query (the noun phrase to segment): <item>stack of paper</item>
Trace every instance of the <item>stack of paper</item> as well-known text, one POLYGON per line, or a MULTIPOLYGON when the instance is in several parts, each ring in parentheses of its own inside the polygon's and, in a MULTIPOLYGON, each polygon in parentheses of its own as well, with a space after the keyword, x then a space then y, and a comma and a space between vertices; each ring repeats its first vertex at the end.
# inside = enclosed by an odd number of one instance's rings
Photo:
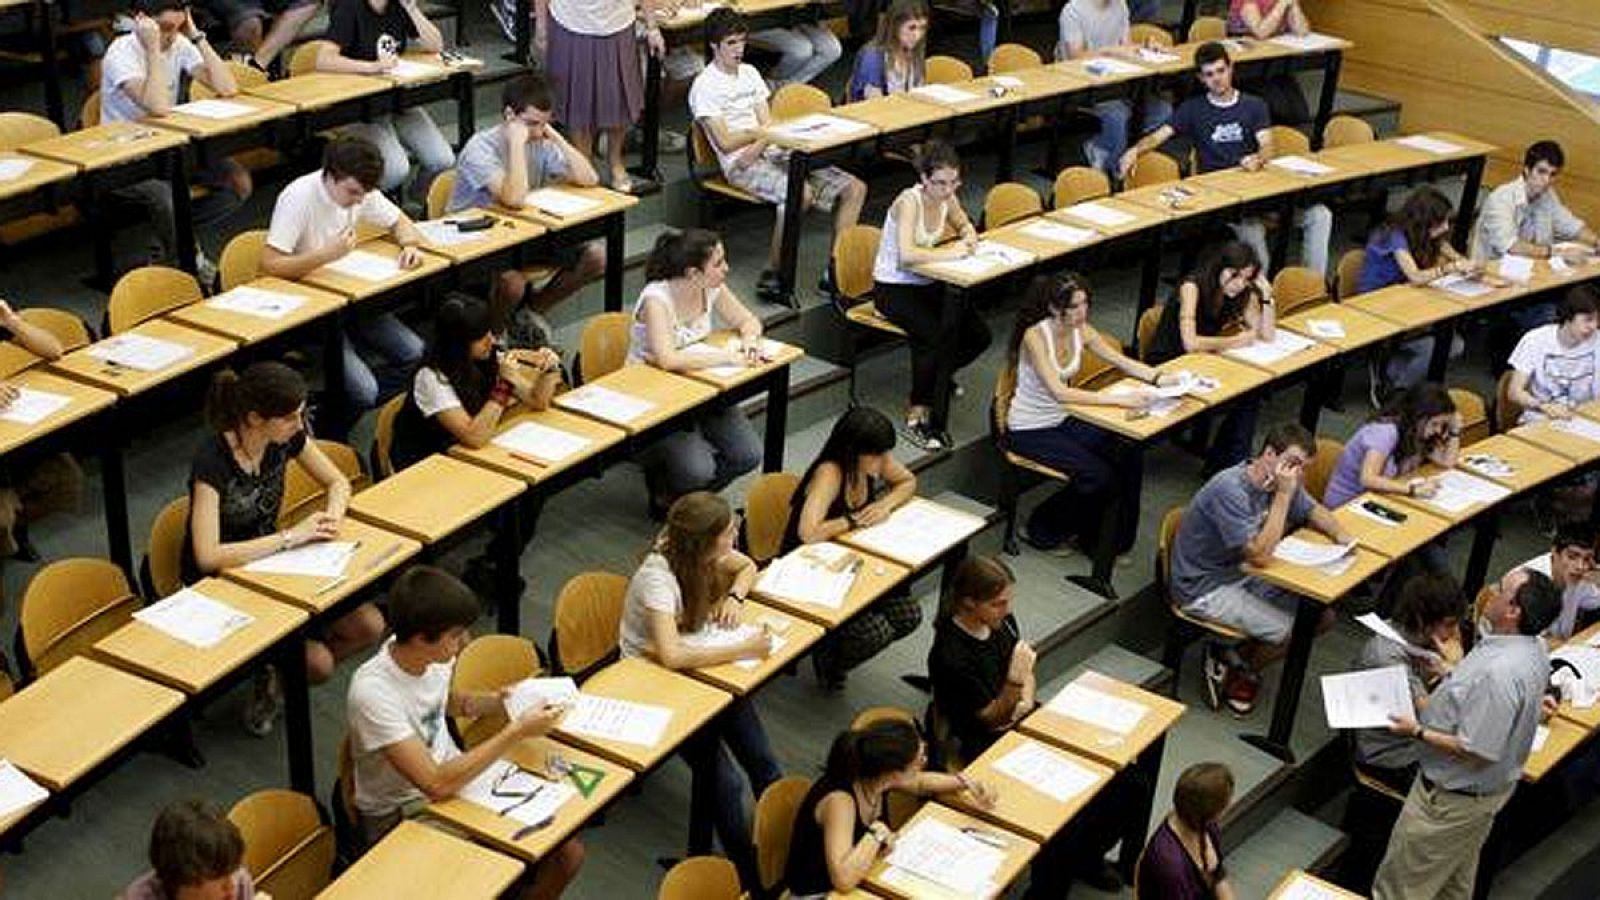
POLYGON ((33 167, 34 163, 31 159, 17 157, 0 159, 0 181, 15 180, 28 172, 33 167))
POLYGON ((836 544, 826 543, 802 547, 772 562, 757 581, 756 590, 765 595, 835 609, 842 607, 861 565, 859 556, 836 544))
POLYGON ((276 553, 249 563, 243 567, 244 571, 253 573, 332 578, 343 575, 359 546, 359 541, 330 541, 309 544, 276 553))
POLYGON ((414 224, 429 243, 438 246, 457 246, 485 239, 494 233, 491 229, 472 231, 464 231, 456 226, 456 219, 420 221, 414 224))
POLYGON ((1441 277, 1431 282, 1431 286, 1443 289, 1458 296, 1469 298, 1479 297, 1493 292, 1495 288, 1477 277, 1457 273, 1441 277))
POLYGON ((1124 379, 1106 389, 1107 393, 1115 395, 1134 394, 1142 394, 1153 399, 1142 408, 1144 415, 1153 418, 1168 418, 1182 406, 1181 397, 1188 393, 1188 387, 1181 385, 1171 385, 1163 387, 1154 387, 1132 379, 1124 379))
POLYGON ((103 340, 91 346, 89 355, 115 365, 140 371, 158 371, 195 353, 194 348, 187 345, 130 332, 103 340))
POLYGON ((1510 489, 1460 471, 1452 469, 1437 475, 1438 492, 1424 501, 1434 507, 1452 514, 1460 513, 1478 504, 1488 505, 1498 502, 1511 494, 1510 489))
POLYGON ((1020 78, 1010 75, 990 75, 989 80, 1009 90, 1021 89, 1024 85, 1024 81, 1020 78))
MULTIPOLYGON (((759 633, 759 627, 751 624, 741 624, 731 628, 726 628, 712 624, 707 624, 698 631, 680 636, 682 641, 688 647, 702 650, 731 648, 740 644, 759 633)), ((746 669, 753 669, 760 665, 761 657, 751 656, 734 661, 735 666, 746 669)), ((770 635, 768 643, 768 656, 777 651, 787 641, 776 635, 770 635)))
POLYGON ((1415 135, 1396 139, 1395 143, 1421 151, 1439 155, 1445 155, 1462 152, 1464 148, 1458 145, 1439 139, 1423 135, 1415 135))
POLYGON ((580 693, 574 705, 563 718, 561 727, 564 731, 597 739, 614 741, 648 747, 653 747, 659 743, 673 715, 673 710, 666 707, 580 693))
POLYGON ((1339 46, 1339 39, 1331 36, 1314 33, 1308 33, 1303 35, 1286 34, 1273 37, 1270 41, 1289 48, 1304 51, 1312 51, 1339 46))
POLYGON ((524 420, 491 439, 491 444, 506 450, 526 455, 546 465, 557 463, 583 451, 592 443, 591 439, 559 429, 524 420))
POLYGON ((1308 331, 1314 336, 1326 340, 1336 340, 1346 338, 1346 332, 1342 323, 1335 319, 1309 319, 1305 323, 1308 331))
POLYGON ((891 870, 896 869, 933 883, 963 896, 974 897, 986 896, 992 892, 997 874, 1005 858, 1003 850, 980 841, 951 825, 932 817, 925 817, 900 833, 886 861, 891 870))
POLYGON ((525 205, 534 207, 539 211, 557 218, 561 218, 578 215, 601 205, 600 201, 554 188, 542 188, 530 192, 525 199, 525 205))
POLYGON ((983 521, 974 516, 918 498, 898 509, 880 524, 855 532, 851 542, 879 555, 894 559, 919 563, 964 540, 983 527, 983 521))
POLYGON ((771 125, 768 130, 771 134, 792 139, 816 140, 854 136, 872 130, 870 125, 841 117, 823 113, 814 113, 771 125))
POLYGON ((185 588, 159 602, 134 613, 135 618, 183 642, 200 649, 208 649, 215 646, 231 634, 250 625, 254 621, 253 616, 231 607, 191 588, 185 588))
POLYGON ((502 816, 508 817, 527 825, 538 825, 551 819, 560 807, 577 795, 576 788, 564 782, 548 780, 508 760, 498 760, 459 790, 458 796, 502 816))
POLYGON ((1244 362, 1266 366, 1277 362, 1315 345, 1313 341, 1286 329, 1275 329, 1273 341, 1257 341, 1245 347, 1235 348, 1224 351, 1226 355, 1244 362))
POLYGON ((507 715, 514 720, 522 718, 528 712, 548 706, 572 707, 578 702, 579 690, 574 680, 569 677, 534 677, 524 679, 510 686, 503 701, 507 715))
POLYGON ((1549 734, 1549 728, 1545 725, 1537 725, 1531 748, 1533 752, 1538 752, 1542 750, 1548 740, 1549 734))
POLYGON ((1334 729, 1373 728, 1387 728, 1395 715, 1415 719, 1415 709, 1410 691, 1406 667, 1397 665, 1389 667, 1322 676, 1321 684, 1328 726, 1334 729))
POLYGON ((1578 416, 1574 416, 1568 419, 1554 421, 1551 426, 1556 429, 1592 442, 1600 442, 1600 424, 1578 416))
POLYGON ((1139 47, 1136 52, 1138 59, 1142 62, 1158 65, 1162 65, 1177 62, 1182 58, 1178 55, 1153 46, 1139 47))
POLYGON ((1145 705, 1129 700, 1074 682, 1064 686, 1046 706, 1051 712, 1113 732, 1126 735, 1133 731, 1149 710, 1145 705))
POLYGON ((26 425, 34 425, 68 405, 72 399, 68 396, 26 387, 19 387, 17 395, 0 413, 0 420, 26 425))
POLYGON ((1295 174, 1310 177, 1316 177, 1329 174, 1336 170, 1331 166, 1297 155, 1288 155, 1280 157, 1276 157, 1270 160, 1269 164, 1295 174))
MULTIPOLYGON (((702 371, 715 377, 724 378, 734 377, 748 369, 743 363, 705 367, 702 371)), ((775 359, 784 350, 786 345, 768 338, 761 338, 759 346, 759 358, 768 361, 775 359)), ((681 352, 693 354, 721 354, 725 348, 714 346, 704 341, 700 341, 684 347, 681 352)), ((729 343, 726 349, 732 349, 738 346, 737 341, 729 343)))
POLYGON ((623 424, 633 421, 656 406, 653 402, 602 386, 591 384, 561 396, 562 405, 591 415, 604 421, 623 424))
POLYGON ((1276 560, 1303 567, 1325 569, 1336 566, 1352 553, 1356 543, 1338 544, 1326 544, 1316 543, 1292 536, 1281 539, 1274 549, 1273 556, 1276 560))
POLYGON ((1064 802, 1088 789, 1096 780, 1095 773, 1074 762, 1068 757, 1034 741, 1027 741, 996 761, 993 766, 995 770, 1020 782, 1029 788, 1045 794, 1060 802, 1064 802))
POLYGON ((1108 228, 1116 228, 1136 221, 1136 216, 1096 202, 1091 201, 1077 204, 1068 208, 1063 212, 1108 228))
POLYGON ((1534 273, 1533 258, 1512 254, 1507 254, 1498 261, 1497 268, 1498 275, 1506 280, 1521 284, 1527 284, 1532 278, 1534 273))
POLYGON ((410 79, 440 75, 446 70, 441 66, 408 59, 399 59, 394 66, 385 73, 397 78, 410 79))
POLYGON ((1416 646, 1408 641, 1385 620, 1380 617, 1376 612, 1371 612, 1356 617, 1356 621, 1366 627, 1374 633, 1400 645, 1407 654, 1425 659, 1436 660, 1440 659, 1439 654, 1432 650, 1416 646))
POLYGON ((364 281, 376 283, 389 280, 397 276, 401 271, 397 257, 390 257, 356 248, 342 257, 326 265, 328 270, 364 281))
POLYGON ((274 320, 280 320, 305 304, 306 298, 298 295, 267 290, 246 285, 237 287, 208 299, 205 304, 212 308, 274 320))
POLYGON ((0 820, 21 810, 42 802, 48 798, 48 792, 7 760, 0 759, 0 820))
POLYGON ((1094 240, 1098 235, 1091 230, 1076 227, 1044 218, 1040 218, 1030 222, 1018 229, 1018 233, 1041 240, 1070 245, 1078 245, 1094 240))
POLYGON ((941 104, 954 105, 974 101, 980 99, 978 95, 942 84, 928 84, 910 90, 912 94, 941 104))
POLYGON ((1131 62, 1110 57, 1095 57, 1084 62, 1084 68, 1089 74, 1099 77, 1110 75, 1140 75, 1146 71, 1143 67, 1131 62))
POLYGON ((203 99, 179 105, 173 108, 172 112, 216 120, 222 120, 244 116, 254 112, 254 108, 246 104, 220 99, 203 99))
POLYGON ((953 260, 934 263, 933 266, 949 273, 976 276, 1005 267, 1025 265, 1034 261, 1037 257, 1027 251, 993 240, 981 240, 970 255, 953 260))

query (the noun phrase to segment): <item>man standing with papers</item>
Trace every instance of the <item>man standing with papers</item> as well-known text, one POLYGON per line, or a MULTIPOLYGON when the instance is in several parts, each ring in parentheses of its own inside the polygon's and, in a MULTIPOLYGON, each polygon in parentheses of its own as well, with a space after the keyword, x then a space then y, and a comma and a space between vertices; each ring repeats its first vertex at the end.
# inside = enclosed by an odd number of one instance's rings
POLYGON ((1206 644, 1204 670, 1208 701, 1215 710, 1224 702, 1233 714, 1246 717, 1254 709, 1262 668, 1285 652, 1299 601, 1298 595, 1241 572, 1241 565, 1265 566, 1284 537, 1307 524, 1342 546, 1354 541, 1325 508, 1313 500, 1302 487, 1304 467, 1315 451, 1315 437, 1296 423, 1282 423, 1270 428, 1256 457, 1216 473, 1198 492, 1183 515, 1172 549, 1169 590, 1177 603, 1188 612, 1241 630, 1251 639, 1238 649, 1206 644))
POLYGON ((1532 748, 1536 727, 1545 711, 1544 692, 1549 677, 1549 659, 1539 635, 1557 615, 1561 600, 1550 579, 1520 567, 1507 573, 1493 589, 1483 615, 1490 630, 1439 685, 1418 721, 1398 716, 1390 728, 1419 742, 1420 772, 1409 793, 1372 889, 1375 900, 1464 900, 1472 896, 1479 854, 1497 814, 1513 792, 1532 748))
MULTIPOLYGON (((369 848, 402 821, 421 812, 427 804, 455 796, 520 741, 549 734, 562 713, 560 706, 538 705, 465 752, 456 746, 446 726, 446 715, 481 717, 505 712, 503 698, 497 694, 457 692, 451 688, 454 661, 467 642, 481 608, 478 598, 456 578, 433 567, 415 566, 401 575, 389 591, 389 618, 395 633, 353 676, 349 689, 347 714, 359 839, 369 848)), ((560 896, 580 868, 584 853, 580 840, 573 837, 539 862, 521 895, 525 900, 551 900, 560 896)))

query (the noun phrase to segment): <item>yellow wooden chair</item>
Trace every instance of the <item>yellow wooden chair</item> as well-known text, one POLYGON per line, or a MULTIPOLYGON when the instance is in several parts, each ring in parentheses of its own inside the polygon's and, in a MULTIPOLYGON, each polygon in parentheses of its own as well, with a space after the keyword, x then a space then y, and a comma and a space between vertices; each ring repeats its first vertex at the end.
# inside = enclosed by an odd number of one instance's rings
POLYGON ((768 205, 763 199, 728 182, 722 173, 720 165, 703 125, 695 120, 690 126, 690 144, 687 156, 690 179, 702 191, 747 204, 762 206, 768 205))
POLYGON ((1027 185, 1015 182, 1003 182, 992 186, 986 195, 983 210, 983 229, 990 230, 1039 214, 1043 209, 1042 201, 1036 191, 1027 185))
POLYGON ((988 70, 990 74, 999 74, 1043 66, 1043 60, 1040 54, 1032 48, 1022 44, 1006 43, 995 47, 988 60, 988 70))
POLYGON ((267 230, 257 229, 238 233, 227 242, 218 261, 219 276, 222 289, 227 291, 256 279, 260 274, 260 260, 267 235, 267 230))
POLYGON ((1302 132, 1289 126, 1279 125, 1273 125, 1268 129, 1272 137, 1273 151, 1274 155, 1282 156, 1289 155, 1304 155, 1311 152, 1310 139, 1302 132))
POLYGON ((146 590, 153 599, 164 598, 176 592, 183 586, 181 562, 188 533, 190 495, 184 494, 167 503, 152 522, 142 573, 146 590))
POLYGON ((558 595, 554 606, 550 658, 561 673, 580 679, 617 655, 619 631, 628 579, 623 576, 606 572, 586 572, 569 579, 558 595))
POLYGON ((832 106, 832 102, 826 91, 809 84, 794 83, 781 86, 771 97, 769 111, 774 120, 784 120, 796 118, 809 114, 827 112, 832 106))
POLYGON ((79 557, 56 561, 37 570, 25 589, 19 605, 19 666, 27 679, 45 674, 72 657, 88 654, 95 643, 130 622, 141 604, 120 568, 109 560, 79 557))
POLYGON ((333 47, 337 46, 331 41, 325 40, 312 40, 300 45, 291 54, 288 67, 290 76, 295 77, 310 74, 316 71, 317 61, 324 47, 333 47))
POLYGON ((292 790, 266 789, 243 798, 228 811, 228 819, 239 829, 245 844, 244 866, 250 873, 257 892, 286 900, 315 897, 330 883, 336 850, 333 831, 322 819, 315 801, 307 795, 292 790))
MULTIPOLYGON (((326 492, 322 485, 311 476, 297 460, 291 459, 285 471, 283 495, 277 522, 280 528, 291 527, 322 506, 325 500, 326 492)), ((350 483, 352 494, 369 485, 370 480, 356 450, 347 444, 327 439, 317 439, 317 445, 350 483)))
POLYGON ((1173 674, 1172 689, 1176 697, 1181 679, 1181 665, 1185 648, 1196 639, 1208 634, 1226 643, 1240 643, 1248 637, 1239 630, 1184 610, 1170 593, 1169 582, 1171 553, 1185 508, 1180 506, 1169 510, 1162 519, 1158 535, 1156 566, 1156 583, 1172 616, 1164 646, 1163 662, 1173 674))
POLYGON ((1463 448, 1489 437, 1491 433, 1490 423, 1487 412, 1487 405, 1481 395, 1471 389, 1460 387, 1448 388, 1448 394, 1455 405, 1462 422, 1462 431, 1460 445, 1463 448))
POLYGON ((1501 374, 1497 382, 1494 410, 1493 430, 1497 433, 1502 433, 1516 427, 1523 410, 1511 397, 1510 388, 1515 372, 1509 369, 1501 374))
POLYGON ((1180 180, 1182 176, 1179 162, 1160 150, 1140 154, 1129 175, 1126 186, 1131 189, 1170 183, 1180 180))
MULTIPOLYGON (((68 353, 87 345, 90 341, 86 326, 75 314, 62 310, 45 307, 34 307, 22 310, 18 313, 24 321, 50 332, 61 345, 63 353, 68 353)), ((0 378, 8 378, 42 363, 43 359, 24 347, 14 339, 0 342, 0 378)))
MULTIPOLYGON (((0 245, 11 246, 42 235, 78 224, 82 219, 76 206, 68 204, 53 211, 37 213, 0 223, 0 245)), ((25 112, 0 112, 0 151, 13 151, 25 145, 59 136, 60 130, 55 123, 46 118, 25 112)))
POLYGON ((975 77, 971 66, 964 61, 952 56, 942 55, 935 55, 926 57, 924 64, 925 83, 930 84, 948 84, 969 81, 975 77))
POLYGON ((1015 393, 1017 373, 1014 367, 1008 364, 1002 366, 998 372, 991 404, 991 435, 1006 465, 1002 472, 999 506, 1004 519, 1003 548, 1009 556, 1021 553, 1016 534, 1017 506, 1022 487, 1022 472, 1026 471, 1050 480, 1064 484, 1070 481, 1070 475, 1010 450, 1007 446, 1007 426, 1009 405, 1015 393))
POLYGON ((858 340, 861 330, 902 341, 906 336, 904 331, 881 314, 871 296, 875 283, 872 271, 881 236, 880 228, 858 224, 843 230, 835 237, 832 258, 838 307, 849 325, 853 326, 848 341, 849 395, 853 403, 858 401, 856 386, 856 365, 862 349, 858 340))
POLYGON ((1176 45, 1172 35, 1167 29, 1152 23, 1138 23, 1130 26, 1130 39, 1133 44, 1141 46, 1152 45, 1163 48, 1171 48, 1176 45))
POLYGON ((1140 314, 1136 327, 1137 356, 1143 361, 1148 362, 1155 337, 1159 328, 1164 309, 1164 304, 1157 302, 1140 314))
MULTIPOLYGON (((541 675, 543 667, 533 643, 518 635, 486 634, 474 638, 459 654, 454 666, 451 684, 452 691, 494 693, 519 681, 541 675)), ((507 723, 507 716, 502 708, 478 717, 454 716, 453 723, 464 749, 471 749, 500 731, 507 723)))
POLYGON ((756 805, 753 823, 753 841, 757 857, 757 868, 765 896, 776 897, 785 872, 794 826, 799 808, 812 784, 811 779, 801 776, 788 776, 770 784, 761 794, 756 805))
POLYGON ((1344 448, 1344 443, 1331 438, 1317 437, 1315 453, 1304 468, 1304 487, 1308 494, 1320 503, 1326 493, 1327 485, 1337 465, 1344 448))
POLYGON ((1198 43, 1212 41, 1220 41, 1226 38, 1226 21, 1220 17, 1210 16, 1199 16, 1193 22, 1188 30, 1187 41, 1191 43, 1198 43))
POLYGON ((401 393, 390 399, 380 406, 376 415, 373 446, 371 452, 371 468, 375 475, 375 480, 381 480, 394 474, 395 470, 392 455, 395 421, 407 398, 407 393, 401 393))
POLYGON ((591 316, 584 326, 580 341, 580 356, 578 361, 579 377, 583 383, 591 382, 623 367, 628 354, 632 321, 631 314, 624 312, 606 312, 591 316))
POLYGON ((1312 308, 1331 299, 1325 277, 1316 271, 1300 266, 1286 266, 1272 279, 1272 289, 1278 318, 1285 317, 1306 309, 1312 308))
POLYGON ((792 503, 800 480, 799 476, 786 472, 759 474, 746 493, 744 526, 745 530, 745 549, 752 559, 763 565, 777 556, 781 550, 782 539, 792 512, 792 503))
POLYGON ((717 856, 697 856, 681 860, 668 871, 658 891, 657 900, 740 900, 744 896, 740 887, 738 874, 732 862, 717 856))
POLYGON ((1103 171, 1092 167, 1080 166, 1072 166, 1062 169, 1055 179, 1052 197, 1052 209, 1062 209, 1084 202, 1108 197, 1112 191, 1109 179, 1103 171))
POLYGON ((437 219, 445 215, 447 206, 459 174, 456 169, 452 167, 441 172, 437 175, 429 186, 426 201, 426 214, 428 219, 437 219))
POLYGON ((97 89, 92 89, 86 95, 80 107, 80 116, 79 121, 81 130, 98 126, 101 122, 101 92, 97 89))
POLYGON ((118 334, 148 320, 203 299, 200 283, 188 272, 163 266, 145 266, 127 272, 113 286, 107 306, 108 334, 118 334))
POLYGON ((1323 149, 1358 144, 1375 142, 1376 137, 1373 127, 1363 119, 1348 115, 1335 115, 1328 120, 1323 132, 1323 149))
POLYGON ((1359 294, 1360 275, 1365 263, 1365 248, 1358 247, 1347 251, 1341 256, 1336 266, 1336 275, 1334 287, 1335 300, 1344 301, 1359 294))

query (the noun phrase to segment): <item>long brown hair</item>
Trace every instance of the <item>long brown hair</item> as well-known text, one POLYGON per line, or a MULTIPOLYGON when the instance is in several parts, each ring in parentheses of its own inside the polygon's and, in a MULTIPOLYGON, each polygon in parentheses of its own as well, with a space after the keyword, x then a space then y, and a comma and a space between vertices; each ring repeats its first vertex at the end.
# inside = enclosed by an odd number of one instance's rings
MULTIPOLYGON (((930 11, 924 0, 894 0, 880 17, 877 32, 871 42, 884 54, 884 64, 886 72, 900 52, 899 30, 905 22, 918 19, 930 22, 930 11)), ((924 38, 910 52, 911 69, 908 80, 911 85, 921 85, 925 80, 925 66, 927 35, 925 31, 924 38)))
POLYGON ((962 561, 951 580, 949 589, 944 599, 940 615, 941 619, 948 619, 961 612, 969 606, 983 603, 994 599, 1016 580, 1013 572, 1003 560, 994 556, 972 556, 962 561))
POLYGON ((716 567, 708 562, 711 547, 732 521, 732 509, 726 501, 714 493, 700 491, 681 496, 669 509, 665 526, 655 547, 665 558, 680 588, 682 608, 678 623, 680 631, 693 632, 703 626, 713 606, 725 590, 724 579, 716 567))

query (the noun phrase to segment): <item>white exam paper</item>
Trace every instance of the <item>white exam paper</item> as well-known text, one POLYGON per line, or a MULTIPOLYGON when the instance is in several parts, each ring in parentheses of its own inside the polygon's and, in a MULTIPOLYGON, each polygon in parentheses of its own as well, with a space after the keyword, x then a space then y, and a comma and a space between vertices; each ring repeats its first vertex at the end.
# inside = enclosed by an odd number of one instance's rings
POLYGON ((591 384, 561 396, 561 404, 566 407, 588 413, 605 421, 622 424, 629 423, 655 407, 653 402, 602 386, 591 384))
POLYGON ((1511 493, 1510 489, 1461 471, 1452 469, 1441 473, 1436 479, 1439 488, 1435 496, 1423 500, 1428 504, 1451 514, 1462 512, 1477 504, 1491 504, 1503 499, 1511 493))
POLYGON ((1314 341, 1286 329, 1275 329, 1273 341, 1256 341, 1246 347, 1230 348, 1224 354, 1238 360, 1259 365, 1269 365, 1314 346, 1314 341))
POLYGON ((1273 552, 1273 557, 1278 560, 1295 565, 1314 568, 1318 568, 1336 563, 1352 552, 1355 546, 1354 542, 1343 544, 1326 544, 1316 543, 1293 536, 1288 536, 1279 541, 1273 552))
POLYGON ((143 371, 158 371, 195 353, 194 347, 130 332, 103 340, 91 346, 89 352, 91 356, 122 367, 143 371))
POLYGON ((1323 886, 1303 877, 1299 877, 1286 885, 1274 896, 1279 900, 1339 900, 1339 896, 1323 886))
POLYGON ((580 693, 574 705, 565 715, 561 724, 562 729, 574 734, 648 747, 653 747, 659 743, 673 715, 673 710, 666 707, 580 693))
POLYGON ((1418 150, 1439 155, 1445 155, 1460 152, 1464 149, 1460 146, 1443 140, 1422 135, 1415 135, 1395 139, 1396 143, 1418 150))
POLYGON ((210 649, 232 634, 254 622, 253 616, 229 606, 191 588, 185 588, 159 602, 134 613, 134 617, 178 640, 201 649, 210 649))
POLYGON ((20 810, 48 799, 48 792, 9 761, 0 759, 0 818, 4 818, 20 810))
POLYGON ((1110 57, 1095 57, 1084 62, 1084 69, 1091 74, 1097 76, 1102 76, 1114 74, 1129 75, 1137 75, 1142 74, 1147 70, 1143 67, 1131 62, 1110 57))
POLYGON ((771 125, 768 133, 793 139, 812 139, 854 135, 871 130, 871 126, 864 123, 823 113, 813 113, 771 125))
POLYGON ((1082 244, 1095 239, 1098 235, 1091 230, 1044 219, 1038 219, 1018 228, 1019 233, 1041 240, 1070 245, 1082 244))
POLYGON ((966 896, 982 896, 1004 861, 1004 852, 969 836, 947 823, 928 817, 901 831, 886 861, 890 867, 900 869, 966 896))
POLYGON ((889 558, 921 564, 943 550, 964 540, 982 528, 984 523, 977 517, 915 497, 909 503, 893 512, 886 521, 853 533, 852 543, 889 558))
POLYGON ((1542 725, 1537 725, 1532 745, 1532 752, 1538 752, 1542 750, 1546 743, 1549 737, 1549 727, 1542 725))
POLYGON ((457 796, 497 813, 528 825, 535 825, 550 819, 562 805, 577 795, 576 788, 564 782, 547 780, 507 760, 498 760, 460 789, 457 796), (499 796, 494 792, 497 786, 502 793, 512 796, 499 796))
POLYGON ((911 93, 939 103, 952 105, 980 99, 978 95, 942 84, 928 84, 912 89, 911 93))
POLYGON ((1130 223, 1136 220, 1135 216, 1114 208, 1091 201, 1070 206, 1064 212, 1105 227, 1116 227, 1130 223))
POLYGON ((368 251, 357 249, 326 265, 329 270, 362 280, 375 283, 388 280, 398 275, 401 269, 397 257, 388 257, 368 251))
POLYGON ((521 453, 547 464, 559 462, 586 449, 592 442, 588 438, 534 422, 523 421, 495 436, 490 443, 507 450, 521 453))
POLYGON ((1305 325, 1313 336, 1324 339, 1342 339, 1347 335, 1342 323, 1334 319, 1307 319, 1305 325))
POLYGON ((1458 296, 1469 298, 1479 297, 1494 291, 1494 287, 1473 276, 1456 273, 1438 278, 1429 284, 1434 287, 1440 288, 1458 296))
POLYGON ((353 541, 330 541, 309 544, 276 553, 249 563, 243 567, 243 571, 261 574, 272 574, 330 578, 340 576, 344 574, 358 547, 358 543, 353 541))
POLYGON ((492 234, 492 230, 464 231, 456 227, 454 219, 448 220, 419 221, 414 224, 429 243, 438 246, 457 246, 485 239, 492 234))
POLYGON ((1531 280, 1534 272, 1533 260, 1531 258, 1514 254, 1508 254, 1499 260, 1497 269, 1499 276, 1507 280, 1522 284, 1525 284, 1531 280))
POLYGON ((1375 612, 1370 612, 1356 617, 1356 621, 1370 630, 1374 633, 1400 645, 1407 654, 1425 659, 1439 659, 1439 655, 1434 651, 1414 645, 1408 641, 1385 620, 1375 612))
POLYGON ((1600 442, 1600 424, 1580 417, 1576 416, 1569 419, 1552 422, 1552 427, 1590 441, 1600 442))
POLYGON ((801 547, 774 561, 762 573, 754 589, 765 595, 835 609, 841 608, 855 579, 860 564, 847 562, 852 552, 836 544, 825 543, 801 547))
POLYGON ((1328 174, 1334 171, 1333 167, 1320 162, 1297 155, 1288 155, 1280 157, 1275 157, 1270 160, 1269 164, 1293 173, 1309 177, 1314 177, 1328 174))
POLYGON ((1331 36, 1315 33, 1309 33, 1304 35, 1285 34, 1270 38, 1271 42, 1297 50, 1310 51, 1339 45, 1339 39, 1331 36))
POLYGON ((1149 710, 1145 705, 1109 694, 1075 682, 1065 685, 1045 707, 1057 714, 1124 735, 1131 733, 1149 710))
POLYGON ((71 403, 70 396, 19 386, 16 398, 0 412, 0 420, 33 426, 71 403))
POLYGON ((305 304, 306 298, 302 296, 266 290, 246 285, 237 287, 208 299, 205 303, 211 308, 273 320, 280 320, 305 304))
POLYGON ((559 218, 580 214, 600 205, 599 201, 553 188, 542 188, 530 192, 525 199, 525 204, 534 207, 540 211, 559 218))
POLYGON ((1073 762, 1064 755, 1033 741, 1027 741, 993 763, 994 770, 1015 779, 1029 788, 1043 793, 1059 802, 1064 802, 1088 789, 1096 780, 1096 774, 1073 762))
POLYGON ((532 677, 521 680, 510 686, 504 698, 503 704, 508 717, 514 720, 519 719, 532 710, 548 705, 571 706, 577 703, 580 691, 571 677, 532 677))
POLYGON ((399 59, 394 66, 386 74, 398 78, 407 79, 431 76, 440 74, 445 71, 444 66, 431 64, 409 59, 399 59))
POLYGON ((0 181, 14 180, 29 171, 35 163, 31 160, 25 158, 13 157, 0 160, 0 181))
POLYGON ((1328 727, 1335 729, 1370 728, 1388 728, 1392 716, 1416 718, 1405 666, 1396 665, 1380 668, 1321 676, 1321 684, 1328 727))
POLYGON ((222 120, 243 116, 254 112, 254 108, 245 104, 218 99, 203 99, 179 105, 173 108, 173 112, 181 113, 209 119, 222 120))
POLYGON ((1166 64, 1179 61, 1181 57, 1176 54, 1154 47, 1139 47, 1136 53, 1140 61, 1155 64, 1166 64))

